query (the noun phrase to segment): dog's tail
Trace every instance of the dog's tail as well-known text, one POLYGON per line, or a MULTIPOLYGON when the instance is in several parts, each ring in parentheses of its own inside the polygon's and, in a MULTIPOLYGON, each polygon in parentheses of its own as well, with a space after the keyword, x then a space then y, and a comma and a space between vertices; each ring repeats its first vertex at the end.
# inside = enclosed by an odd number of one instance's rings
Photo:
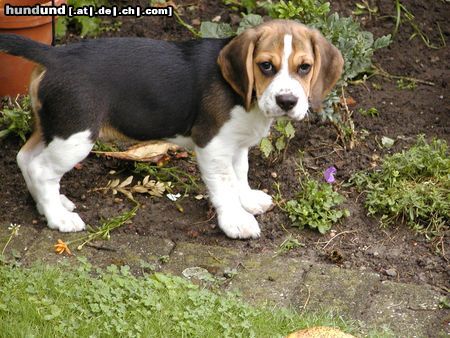
POLYGON ((35 62, 45 66, 49 63, 51 59, 50 55, 52 54, 53 47, 44 44, 30 39, 25 37, 13 34, 0 34, 0 52, 4 52, 11 55, 23 57, 27 59, 35 62))

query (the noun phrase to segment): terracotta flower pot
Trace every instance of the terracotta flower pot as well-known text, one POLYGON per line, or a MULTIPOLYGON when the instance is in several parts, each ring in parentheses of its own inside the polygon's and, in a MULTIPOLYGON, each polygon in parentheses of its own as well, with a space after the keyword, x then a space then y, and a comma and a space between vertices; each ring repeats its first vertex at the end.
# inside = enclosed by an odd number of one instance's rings
MULTIPOLYGON (((7 33, 11 33, 21 35, 46 44, 51 44, 52 38, 52 16, 4 16, 4 5, 7 3, 14 6, 30 6, 38 4, 47 6, 51 6, 52 2, 48 0, 0 0, 0 34, 7 33)), ((22 58, 8 55, 4 53, 0 53, 0 96, 14 96, 27 93, 31 73, 36 64, 22 58)), ((56 7, 67 2, 65 0, 55 0, 56 7)))

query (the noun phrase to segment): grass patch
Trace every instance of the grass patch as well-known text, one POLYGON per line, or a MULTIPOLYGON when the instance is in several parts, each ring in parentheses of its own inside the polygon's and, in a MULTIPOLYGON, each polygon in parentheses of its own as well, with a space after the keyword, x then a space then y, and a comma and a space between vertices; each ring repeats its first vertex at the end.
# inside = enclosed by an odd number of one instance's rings
POLYGON ((158 274, 137 277, 132 275, 127 266, 111 266, 104 270, 95 269, 85 260, 80 259, 81 263, 78 268, 71 268, 67 265, 53 267, 37 265, 29 269, 18 268, 7 265, 0 266, 0 331, 2 337, 52 337, 57 335, 86 337, 90 336, 173 337, 272 337, 281 336, 301 328, 320 325, 337 326, 347 332, 350 328, 342 319, 330 314, 301 314, 285 309, 249 306, 235 295, 214 293, 199 286, 194 285, 182 278, 158 274))
POLYGON ((406 222, 411 228, 424 234, 428 237, 443 236, 445 232, 449 230, 450 208, 450 159, 446 142, 442 140, 434 140, 429 143, 421 135, 414 146, 407 150, 385 157, 379 169, 374 171, 356 173, 350 180, 351 184, 356 185, 358 189, 366 194, 365 205, 370 215, 380 215, 382 225, 390 225, 396 222, 406 222))

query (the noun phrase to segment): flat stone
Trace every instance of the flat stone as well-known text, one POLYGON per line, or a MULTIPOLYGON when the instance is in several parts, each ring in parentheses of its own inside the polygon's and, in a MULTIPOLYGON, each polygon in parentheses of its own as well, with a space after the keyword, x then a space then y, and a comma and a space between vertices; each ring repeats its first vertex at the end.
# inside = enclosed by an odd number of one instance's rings
POLYGON ((228 289, 240 292, 245 300, 254 303, 268 303, 286 307, 290 305, 292 300, 295 296, 298 285, 302 283, 305 273, 311 268, 312 263, 295 258, 275 257, 271 254, 266 254, 262 255, 255 255, 244 260, 242 268, 229 284, 228 289))
MULTIPOLYGON (((366 323, 368 327, 380 327, 388 325, 390 329, 397 337, 434 337, 445 336, 445 332, 438 332, 445 329, 443 326, 445 318, 449 319, 450 311, 448 310, 439 309, 440 294, 435 291, 426 285, 421 285, 398 283, 389 281, 385 281, 377 284, 375 292, 369 305, 363 316, 358 318, 366 323)), ((450 328, 447 323, 447 330, 450 328)))
POLYGON ((347 318, 358 319, 364 313, 368 305, 370 298, 370 294, 380 280, 380 276, 378 274, 365 271, 356 271, 323 264, 315 264, 307 274, 302 282, 298 284, 291 302, 294 307, 299 310, 310 310, 315 311, 324 310, 333 310, 347 318))

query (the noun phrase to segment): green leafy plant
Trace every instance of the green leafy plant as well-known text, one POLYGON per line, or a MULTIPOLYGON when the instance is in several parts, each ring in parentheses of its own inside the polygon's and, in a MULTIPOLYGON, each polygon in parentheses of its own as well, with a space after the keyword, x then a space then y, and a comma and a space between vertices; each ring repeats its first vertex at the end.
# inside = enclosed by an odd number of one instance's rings
POLYGON ((274 129, 270 136, 262 139, 260 145, 260 149, 263 154, 266 158, 270 157, 272 155, 276 159, 283 155, 283 159, 286 151, 287 151, 289 142, 295 135, 295 130, 292 124, 289 120, 285 119, 280 119, 275 122, 274 129))
POLYGON ((18 135, 25 143, 27 134, 31 131, 31 102, 29 96, 25 96, 18 101, 17 100, 13 103, 5 103, 0 111, 0 139, 8 135, 13 134, 18 135))
POLYGON ((172 182, 174 186, 173 187, 179 186, 183 187, 185 194, 195 189, 198 189, 197 178, 184 170, 176 167, 170 167, 154 165, 140 162, 135 162, 134 167, 134 172, 144 176, 148 176, 153 179, 157 182, 164 182, 167 188, 168 183, 172 182))
POLYGON ((250 13, 257 8, 257 0, 223 0, 223 4, 230 6, 231 9, 236 11, 244 9, 247 13, 250 13))
POLYGON ((379 116, 379 112, 377 108, 373 107, 367 109, 359 108, 358 111, 359 113, 364 116, 374 117, 379 116))
POLYGON ((298 164, 298 170, 302 176, 299 180, 300 186, 300 190, 293 199, 286 201, 282 200, 280 191, 278 186, 278 195, 276 196, 277 204, 288 215, 292 222, 292 226, 302 228, 308 227, 312 229, 317 229, 322 235, 330 230, 333 224, 350 215, 349 210, 337 208, 346 200, 343 196, 334 190, 332 184, 324 182, 320 182, 310 176, 310 175, 303 166, 301 158, 298 164))
POLYGON ((417 88, 417 82, 411 80, 407 80, 402 78, 400 79, 398 79, 396 83, 398 88, 404 90, 413 90, 417 88))
POLYGON ((373 14, 374 15, 378 14, 379 10, 377 6, 371 7, 369 2, 368 0, 364 0, 355 4, 356 8, 356 9, 352 11, 353 16, 354 15, 368 15, 370 20, 373 14))
POLYGON ((420 136, 414 146, 407 150, 385 157, 379 169, 371 172, 358 172, 351 177, 350 183, 366 194, 365 205, 370 215, 379 215, 383 226, 391 225, 397 222, 405 222, 413 229, 423 233, 429 237, 442 236, 449 230, 450 208, 450 159, 446 142, 442 140, 434 140, 430 143, 425 142, 424 136, 420 136))
MULTIPOLYGON (((76 16, 72 17, 59 17, 56 24, 56 34, 59 38, 65 35, 67 31, 67 27, 70 25, 74 25, 79 27, 81 37, 90 36, 95 36, 99 34, 102 30, 116 30, 120 28, 120 24, 115 23, 113 26, 102 25, 103 19, 98 17, 80 16, 76 16)), ((96 6, 94 7, 106 6, 109 4, 108 0, 68 0, 67 4, 76 8, 80 8, 86 6, 96 6)))
POLYGON ((302 243, 296 238, 294 238, 291 234, 280 244, 275 256, 276 256, 288 253, 289 251, 294 250, 300 247, 304 247, 306 245, 302 243))

